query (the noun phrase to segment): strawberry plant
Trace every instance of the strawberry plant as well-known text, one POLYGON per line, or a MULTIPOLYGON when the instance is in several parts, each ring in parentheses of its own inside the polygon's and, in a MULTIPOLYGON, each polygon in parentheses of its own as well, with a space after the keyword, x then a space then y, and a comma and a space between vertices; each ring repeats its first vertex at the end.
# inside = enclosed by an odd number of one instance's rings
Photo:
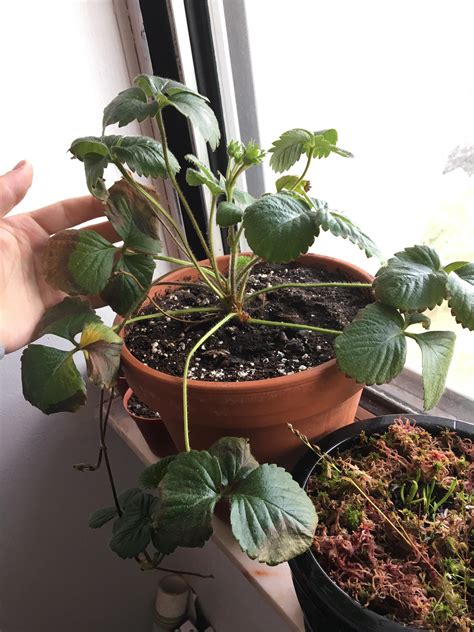
POLYGON ((423 313, 447 300, 456 321, 469 329, 474 329, 474 263, 459 261, 443 266, 435 250, 422 244, 404 249, 381 266, 373 283, 343 282, 269 285, 254 292, 248 290, 248 281, 256 264, 289 262, 308 251, 322 230, 350 241, 371 257, 382 257, 374 242, 342 213, 332 210, 326 202, 311 196, 308 175, 314 161, 336 155, 349 158, 351 154, 338 146, 338 134, 333 128, 316 132, 298 128, 283 133, 266 153, 253 142, 230 141, 227 148, 228 161, 225 174, 214 173, 193 155, 187 156, 186 183, 207 189, 211 199, 208 234, 202 232, 176 177, 182 167, 171 152, 163 119, 163 109, 174 108, 188 120, 214 151, 221 139, 217 122, 206 98, 176 81, 139 74, 132 87, 118 94, 104 110, 101 135, 74 139, 69 150, 74 158, 83 163, 88 190, 103 203, 104 212, 122 241, 117 247, 93 230, 65 230, 51 237, 44 254, 44 274, 48 283, 67 294, 63 301, 46 312, 35 335, 54 334, 70 342, 70 351, 32 343, 21 356, 24 397, 47 414, 77 410, 86 400, 86 385, 75 364, 76 353, 85 355, 88 379, 102 390, 100 409, 100 450, 97 465, 81 464, 82 470, 94 470, 106 462, 115 504, 92 515, 91 526, 98 527, 114 519, 112 549, 123 557, 136 557, 145 568, 153 567, 178 546, 202 546, 212 533, 212 516, 217 502, 225 498, 230 503, 232 529, 243 550, 260 561, 275 565, 299 554, 311 545, 317 519, 312 503, 287 472, 274 465, 256 463, 244 438, 225 438, 204 451, 192 450, 188 422, 187 391, 190 365, 197 350, 218 330, 233 321, 245 324, 250 336, 256 327, 296 328, 333 337, 336 358, 341 371, 361 384, 382 384, 396 377, 405 365, 407 338, 414 340, 421 348, 425 409, 432 408, 441 397, 456 338, 452 332, 430 331, 430 319, 423 313), (209 319, 209 329, 187 354, 183 376, 183 417, 185 452, 154 465, 142 476, 143 487, 155 490, 153 495, 139 487, 119 496, 116 490, 106 446, 106 427, 119 367, 123 328, 143 319, 178 319, 193 312, 209 319), (258 296, 297 286, 363 288, 372 290, 374 301, 361 310, 353 322, 342 330, 249 317, 247 305, 258 296), (152 285, 164 282, 153 277, 156 260, 195 269, 201 283, 216 300, 208 307, 172 310, 161 307, 159 297, 150 298, 156 311, 141 313, 140 308, 152 285), (168 179, 207 256, 206 263, 198 261, 181 226, 154 193, 133 176, 168 179), (239 176, 265 159, 268 152, 272 169, 279 175, 275 191, 255 199, 239 187, 239 176), (111 124, 124 125, 149 118, 155 120, 162 142, 148 137, 105 134, 111 124), (224 271, 217 264, 213 235, 219 226, 227 229, 230 253, 228 270, 224 271), (123 318, 113 327, 106 326, 93 310, 87 297, 98 296, 123 318), (160 236, 164 230, 182 254, 182 259, 162 254, 160 236), (110 165, 117 169, 122 179, 107 187, 104 170, 110 165), (242 257, 239 239, 244 235, 253 253, 242 257), (301 174, 290 172, 302 157, 306 161, 301 174), (428 330, 422 334, 411 331, 411 326, 420 323, 428 330), (151 545, 157 551, 151 555, 146 551, 151 545))

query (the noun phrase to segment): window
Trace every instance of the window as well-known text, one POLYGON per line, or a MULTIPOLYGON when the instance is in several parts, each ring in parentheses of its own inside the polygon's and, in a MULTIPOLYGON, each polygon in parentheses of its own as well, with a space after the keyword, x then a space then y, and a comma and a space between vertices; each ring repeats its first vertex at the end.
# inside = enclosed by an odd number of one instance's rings
MULTIPOLYGON (((472 4, 469 0, 444 3, 431 1, 383 3, 372 0, 323 2, 312 0, 291 2, 286 0, 224 1, 224 5, 241 134, 244 139, 255 135, 267 149, 282 131, 301 126, 312 130, 336 127, 341 145, 354 153, 354 160, 335 157, 315 163, 311 174, 312 192, 359 224, 377 242, 387 257, 405 246, 421 243, 433 245, 446 263, 458 259, 474 260, 474 84, 470 81, 474 51, 472 36, 472 4)), ((435 315, 432 329, 455 329, 458 337, 447 386, 471 396, 474 371, 474 336, 456 324, 446 307, 435 315)), ((311 250, 349 260, 374 272, 378 263, 367 259, 354 246, 328 236, 319 237, 311 250)), ((420 350, 414 345, 409 350, 408 366, 420 370, 420 350)), ((274 190, 275 175, 266 165, 262 174, 265 190, 274 190)), ((261 194, 250 183, 249 190, 261 194)))

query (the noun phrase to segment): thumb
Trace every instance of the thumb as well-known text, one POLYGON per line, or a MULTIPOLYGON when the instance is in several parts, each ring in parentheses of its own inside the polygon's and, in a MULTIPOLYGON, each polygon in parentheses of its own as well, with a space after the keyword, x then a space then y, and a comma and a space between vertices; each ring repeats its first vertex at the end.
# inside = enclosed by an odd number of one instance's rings
POLYGON ((33 176, 33 170, 31 164, 24 160, 16 165, 12 170, 0 177, 0 217, 5 215, 24 198, 31 185, 33 176))

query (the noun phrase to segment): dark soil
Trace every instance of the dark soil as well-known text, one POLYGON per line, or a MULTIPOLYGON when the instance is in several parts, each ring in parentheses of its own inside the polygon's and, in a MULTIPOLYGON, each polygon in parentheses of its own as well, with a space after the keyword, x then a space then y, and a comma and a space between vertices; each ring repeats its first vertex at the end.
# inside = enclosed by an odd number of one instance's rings
POLYGON ((155 418, 160 419, 160 415, 159 412, 151 410, 148 406, 139 400, 135 394, 132 394, 129 400, 127 405, 129 412, 137 416, 148 418, 155 418))
POLYGON ((338 585, 355 600, 380 614, 419 629, 443 632, 468 632, 474 629, 474 449, 472 441, 461 438, 447 430, 435 437, 406 419, 399 419, 382 435, 362 436, 359 445, 333 458, 323 456, 320 473, 309 481, 308 491, 313 500, 319 519, 313 546, 320 564, 338 585))
MULTIPOLYGON (((194 356, 189 375, 190 379, 214 381, 248 381, 288 375, 316 366, 334 357, 334 337, 305 330, 259 326, 232 321, 221 329, 206 342, 194 356)), ((257 296, 246 309, 250 316, 261 319, 313 325, 330 329, 341 330, 352 321, 359 310, 372 300, 369 290, 357 288, 291 288, 257 296)), ((164 318, 135 322, 126 331, 126 345, 133 355, 150 367, 175 376, 182 376, 186 355, 197 341, 212 325, 216 318, 195 324, 206 316, 197 314, 186 316, 186 323, 164 318)), ((343 273, 331 273, 325 270, 293 264, 262 264, 256 267, 248 285, 248 292, 287 282, 319 282, 352 281, 343 273)), ((160 299, 160 306, 166 310, 217 305, 216 299, 206 287, 189 286, 176 289, 160 299)), ((157 309, 151 305, 142 313, 154 313, 157 309)))

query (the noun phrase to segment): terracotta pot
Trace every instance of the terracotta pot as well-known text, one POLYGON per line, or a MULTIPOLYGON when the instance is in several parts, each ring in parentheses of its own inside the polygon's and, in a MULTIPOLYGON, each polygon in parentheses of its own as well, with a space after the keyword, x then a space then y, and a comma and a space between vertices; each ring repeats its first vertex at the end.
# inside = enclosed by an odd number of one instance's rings
POLYGON ((162 417, 145 417, 137 415, 131 412, 128 407, 128 403, 133 393, 132 389, 128 388, 123 398, 123 403, 125 410, 130 417, 134 420, 152 452, 157 456, 162 457, 177 453, 176 447, 173 442, 161 418, 162 417))
MULTIPOLYGON (((123 374, 122 368, 120 368, 116 386, 115 387, 118 392, 122 398, 124 397, 126 393, 129 388, 128 382, 123 374)), ((115 325, 115 320, 114 323, 115 325)))
MULTIPOLYGON (((192 380, 188 382, 188 394, 190 441, 193 449, 205 449, 222 436, 246 437, 250 439, 252 453, 261 462, 274 462, 287 467, 292 466, 304 451, 304 446, 287 428, 288 421, 313 440, 353 421, 363 387, 342 374, 337 367, 335 359, 296 374, 255 381, 222 383, 192 380)), ((123 368, 128 382, 138 397, 151 408, 159 411, 174 442, 179 449, 184 449, 182 405, 182 379, 150 368, 135 358, 124 345, 122 353, 123 368)), ((366 272, 346 262, 328 257, 310 254, 301 256, 298 260, 302 265, 324 267, 330 271, 340 270, 355 281, 372 282, 372 277, 366 272)), ((185 278, 195 279, 199 276, 193 268, 173 270, 167 278, 170 286, 156 286, 152 291, 160 295, 176 281, 185 278)), ((218 266, 224 271, 228 265, 228 256, 218 257, 218 266)))

